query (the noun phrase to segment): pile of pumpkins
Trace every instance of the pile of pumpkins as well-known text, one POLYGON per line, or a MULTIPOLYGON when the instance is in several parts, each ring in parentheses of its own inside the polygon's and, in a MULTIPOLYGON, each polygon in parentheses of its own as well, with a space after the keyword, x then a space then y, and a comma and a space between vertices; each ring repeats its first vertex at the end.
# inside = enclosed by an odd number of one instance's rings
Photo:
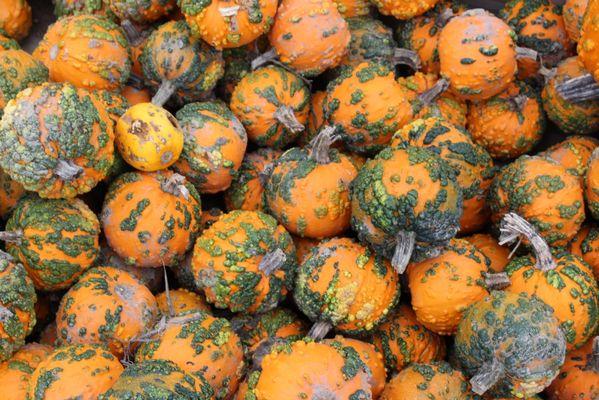
POLYGON ((32 25, 32 11, 26 0, 0 1, 0 214, 4 225, 0 255, 0 400, 161 400, 320 400, 599 399, 599 0, 511 0, 496 14, 448 0, 54 0, 56 18, 31 55, 19 47, 32 25), (553 146, 546 146, 548 137, 560 138, 553 146))

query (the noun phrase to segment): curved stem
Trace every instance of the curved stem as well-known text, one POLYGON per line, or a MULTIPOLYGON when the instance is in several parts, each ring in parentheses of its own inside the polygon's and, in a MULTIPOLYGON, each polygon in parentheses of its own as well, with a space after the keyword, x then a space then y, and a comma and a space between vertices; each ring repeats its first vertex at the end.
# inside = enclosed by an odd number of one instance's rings
POLYGON ((309 337, 315 340, 321 340, 331 331, 333 327, 331 323, 323 321, 318 322, 314 323, 310 330, 308 334, 309 337))
POLYGON ((431 88, 422 93, 418 96, 419 100, 426 106, 430 105, 433 102, 443 93, 450 87, 450 83, 447 79, 443 78, 437 81, 431 88))
POLYGON ((516 47, 516 58, 519 59, 531 59, 536 61, 538 58, 538 52, 532 49, 524 47, 516 47))
POLYGON ((515 213, 509 213, 504 216, 500 226, 500 233, 499 244, 513 243, 524 238, 530 242, 536 257, 536 267, 542 271, 554 270, 557 266, 551 253, 551 249, 530 223, 515 213))
POLYGON ((471 378, 470 383, 471 383, 473 392, 479 395, 482 395, 495 385, 500 379, 504 373, 504 369, 502 364, 494 357, 492 361, 483 365, 475 376, 471 378))
POLYGON ((338 140, 340 136, 334 135, 336 128, 332 126, 326 126, 321 128, 320 132, 311 140, 309 145, 310 149, 310 157, 315 161, 320 164, 325 164, 330 163, 330 154, 329 154, 331 145, 337 140, 338 140))
POLYGON ((392 265, 398 274, 403 274, 410 260, 413 250, 415 243, 416 234, 414 232, 404 231, 400 231, 396 236, 396 244, 393 256, 391 262, 392 265))
POLYGON ((57 176, 66 181, 70 181, 79 177, 83 173, 84 169, 80 166, 75 164, 73 161, 69 160, 67 161, 59 159, 55 168, 54 172, 57 176))
POLYGON ((0 240, 3 241, 11 243, 20 243, 23 238, 23 233, 20 229, 15 231, 1 231, 0 234, 0 240))
POLYGON ((161 184, 161 189, 166 192, 176 196, 182 196, 185 200, 189 200, 189 191, 185 185, 186 179, 184 176, 177 173, 173 173, 168 179, 164 180, 161 184))
POLYGON ((544 78, 545 84, 556 76, 557 72, 557 68, 547 68, 542 62, 541 65, 538 71, 539 75, 540 75, 544 78))
POLYGON ((278 56, 275 49, 271 47, 271 49, 254 59, 251 64, 251 69, 254 70, 276 59, 278 56))
POLYGON ((408 66, 415 71, 418 71, 421 67, 421 61, 419 55, 415 51, 407 49, 401 48, 395 48, 394 51, 393 62, 395 65, 399 64, 408 66))
POLYGON ((485 285, 489 291, 494 290, 500 290, 508 287, 511 283, 507 273, 502 272, 500 273, 484 273, 485 285))
POLYGON ((142 34, 139 31, 135 26, 130 20, 125 19, 121 21, 121 26, 130 45, 135 46, 139 45, 143 38, 142 34))
POLYGON ((287 258, 286 254, 279 247, 277 249, 264 255, 262 259, 259 264, 258 269, 263 272, 266 276, 270 275, 281 267, 285 262, 287 258))
POLYGON ((159 88, 151 100, 152 104, 162 107, 174 93, 176 91, 176 87, 172 81, 163 81, 159 88))
POLYGON ((518 95, 511 98, 510 97, 510 101, 513 105, 516 110, 521 113, 528 99, 528 97, 524 94, 522 93, 518 95))
POLYGON ((304 125, 299 122, 296 117, 294 111, 292 107, 286 105, 282 105, 276 110, 274 114, 274 118, 286 127, 289 131, 293 133, 297 133, 301 132, 305 129, 304 125))
POLYGON ((599 99, 599 85, 595 80, 591 73, 570 79, 556 85, 556 89, 560 96, 566 100, 577 103, 580 102, 599 99))

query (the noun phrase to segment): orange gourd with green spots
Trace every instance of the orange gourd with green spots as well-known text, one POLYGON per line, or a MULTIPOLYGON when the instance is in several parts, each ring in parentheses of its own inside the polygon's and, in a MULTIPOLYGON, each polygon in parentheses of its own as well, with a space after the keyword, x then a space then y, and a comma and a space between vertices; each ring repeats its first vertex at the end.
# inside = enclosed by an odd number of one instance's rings
POLYGON ((581 28, 581 35, 578 44, 578 57, 585 69, 591 73, 596 81, 599 81, 599 53, 596 48, 599 44, 599 2, 593 0, 589 0, 589 2, 586 9, 581 28))
POLYGON ((573 254, 583 259, 593 270, 595 279, 599 280, 599 228, 594 224, 583 226, 570 244, 569 251, 573 254))
POLYGON ((36 343, 30 343, 25 345, 8 360, 0 364, 0 396, 5 400, 22 400, 26 398, 29 380, 31 376, 37 367, 52 351, 52 347, 36 343))
POLYGON ((38 85, 48 80, 48 69, 39 61, 34 58, 23 50, 5 50, 0 53, 0 109, 4 108, 10 99, 14 99, 20 90, 38 85))
POLYGON ((578 349, 570 352, 566 355, 566 361, 560 370, 559 374, 546 391, 548 400, 575 399, 593 399, 599 397, 599 367, 597 357, 597 352, 599 349, 599 339, 595 338, 594 340, 589 340, 585 345, 578 349))
POLYGON ((499 245, 498 240, 491 235, 486 233, 478 233, 473 235, 464 237, 463 238, 475 246, 490 262, 489 268, 490 272, 503 272, 510 259, 509 255, 511 251, 508 247, 499 245))
POLYGON ((571 41, 576 42, 580 39, 581 30, 584 16, 589 0, 567 0, 563 6, 563 18, 566 31, 571 41))
POLYGON ((205 299, 201 295, 183 288, 162 292, 155 296, 158 308, 161 314, 169 318, 188 312, 197 312, 201 311, 211 313, 210 308, 205 299))
POLYGON ((176 0, 103 0, 109 3, 111 11, 121 20, 127 20, 142 24, 149 24, 166 16, 176 8, 176 0))
POLYGON ((583 136, 576 135, 570 136, 539 154, 559 163, 567 169, 568 173, 578 178, 582 181, 586 173, 591 156, 594 150, 599 147, 599 140, 589 136, 583 136))

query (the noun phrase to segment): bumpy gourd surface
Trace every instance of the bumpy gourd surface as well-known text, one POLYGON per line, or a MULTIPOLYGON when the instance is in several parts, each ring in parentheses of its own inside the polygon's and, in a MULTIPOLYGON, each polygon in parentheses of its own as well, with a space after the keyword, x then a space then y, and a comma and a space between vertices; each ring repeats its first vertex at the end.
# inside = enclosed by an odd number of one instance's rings
POLYGON ((590 212, 592 217, 597 221, 599 221, 599 150, 595 150, 589 162, 588 169, 585 176, 584 182, 586 203, 590 212))
POLYGON ((570 39, 574 42, 578 42, 580 37, 583 19, 589 0, 566 0, 566 1, 563 7, 563 16, 565 28, 570 39))
POLYGON ((106 0, 109 4, 112 12, 121 20, 128 20, 136 22, 140 24, 149 24, 167 15, 176 8, 176 0, 106 0))
POLYGON ((0 396, 5 400, 21 400, 26 399, 29 379, 40 362, 47 358, 52 351, 52 347, 35 343, 29 343, 24 346, 18 351, 8 360, 0 364, 0 396))
POLYGON ((422 14, 434 7, 440 0, 375 0, 373 2, 380 12, 385 15, 390 15, 401 20, 409 20, 422 14))
POLYGON ((599 44, 599 2, 590 0, 586 10, 581 29, 581 35, 578 44, 578 52, 580 61, 582 62, 586 70, 593 74, 596 81, 599 81, 599 51, 597 51, 599 44))
POLYGON ((190 311, 196 312, 200 311, 211 312, 210 307, 202 297, 201 295, 183 288, 178 289, 173 289, 168 292, 161 292, 155 296, 160 313, 164 316, 172 317, 190 311))
POLYGON ((337 9, 344 18, 349 18, 365 16, 369 15, 371 11, 371 2, 364 0, 333 0, 337 7, 337 9))
POLYGON ((503 246, 499 245, 498 240, 491 235, 486 233, 477 233, 463 238, 475 246, 489 261, 489 270, 492 272, 503 272, 510 259, 511 249, 507 246, 503 246))
POLYGON ((21 49, 19 43, 15 40, 9 37, 6 31, 0 28, 0 48, 6 50, 17 50, 21 49))
POLYGON ((570 252, 575 255, 581 257, 593 270, 595 279, 599 280, 599 229, 595 223, 591 225, 583 226, 570 244, 570 252))
POLYGON ((559 163, 567 169, 568 173, 578 178, 582 182, 586 173, 593 150, 599 147, 599 140, 590 136, 583 136, 575 135, 568 137, 562 141, 552 146, 540 154, 559 163))
POLYGON ((596 370, 593 365, 593 342, 591 339, 582 347, 567 354, 565 363, 560 370, 559 374, 546 391, 549 400, 573 399, 593 399, 599 397, 599 370, 596 370))
POLYGON ((56 0, 54 3, 54 15, 58 18, 73 15, 92 14, 106 17, 116 22, 116 16, 110 8, 108 0, 56 0))
POLYGON ((364 17, 348 18, 347 23, 351 35, 351 39, 347 53, 339 65, 343 66, 347 65, 354 66, 364 61, 371 59, 392 63, 394 52, 396 45, 391 29, 386 26, 380 21, 371 17, 366 16, 364 17))
POLYGON ((0 217, 3 219, 7 219, 19 200, 24 196, 26 192, 22 185, 10 178, 10 176, 3 171, 0 170, 0 217))
POLYGON ((39 61, 34 58, 24 51, 20 50, 5 50, 0 53, 0 108, 4 108, 9 100, 13 99, 22 90, 28 87, 38 85, 48 80, 48 69, 39 61))

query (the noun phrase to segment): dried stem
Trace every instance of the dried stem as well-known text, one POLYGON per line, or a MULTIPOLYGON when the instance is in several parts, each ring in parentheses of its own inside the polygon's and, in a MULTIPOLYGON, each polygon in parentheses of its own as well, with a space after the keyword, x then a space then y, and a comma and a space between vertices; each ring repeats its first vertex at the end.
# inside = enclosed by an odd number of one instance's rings
POLYGON ((538 58, 538 52, 532 49, 524 47, 516 47, 516 58, 519 59, 528 59, 537 60, 538 58))
POLYGON ((391 262, 392 265, 398 274, 403 274, 409 262, 414 248, 416 235, 414 232, 404 231, 400 231, 396 236, 396 244, 393 256, 391 262))
POLYGON ((510 280, 508 276, 504 271, 500 273, 484 273, 485 284, 488 290, 499 290, 503 289, 507 287, 511 284, 510 280))
POLYGON ((418 71, 421 67, 421 61, 419 55, 415 51, 403 48, 395 48, 394 52, 393 61, 395 65, 399 64, 408 66, 415 71, 418 71))
POLYGON ((315 161, 320 164, 325 164, 330 163, 330 148, 333 143, 339 139, 340 136, 334 135, 336 128, 332 126, 324 126, 320 131, 310 142, 309 146, 310 148, 310 157, 315 161))
POLYGON ((599 84, 594 79, 591 73, 567 80, 555 86, 557 91, 565 100, 577 103, 580 102, 599 99, 599 84))
MULTIPOLYGON (((20 243, 23 238, 23 234, 22 230, 18 230, 14 231, 1 231, 0 234, 0 240, 5 242, 14 243, 20 243)), ((9 253, 4 253, 7 254, 9 253)))
POLYGON ((252 61, 251 66, 252 70, 254 70, 276 59, 278 56, 275 49, 273 48, 272 48, 256 58, 252 61))
POLYGON ((169 99, 173 95, 177 89, 175 85, 172 81, 167 80, 163 81, 151 100, 152 104, 162 107, 169 99))
POLYGON ((299 122, 296 117, 294 111, 292 107, 286 105, 282 105, 275 111, 274 115, 275 119, 285 126, 289 131, 293 133, 297 133, 301 132, 305 129, 304 125, 299 122))
POLYGON ((450 83, 447 79, 443 78, 437 81, 432 87, 419 95, 419 99, 423 104, 423 105, 427 106, 434 102, 439 96, 449 88, 450 83))
POLYGON ((481 367, 479 371, 475 376, 471 378, 470 383, 471 383, 473 392, 479 395, 482 395, 495 385, 500 379, 504 373, 504 369, 502 364, 494 357, 491 363, 486 363, 481 367))
POLYGON ((188 200, 190 195, 189 191, 185 185, 186 179, 184 176, 177 173, 173 173, 168 179, 164 180, 161 184, 161 189, 166 192, 176 196, 182 196, 186 200, 188 200))
POLYGON ((310 330, 308 334, 309 337, 315 340, 321 340, 331 331, 333 327, 331 323, 323 321, 318 322, 314 323, 310 330))
POLYGON ((264 255, 262 259, 259 264, 258 269, 263 272, 266 276, 270 275, 281 267, 285 262, 287 258, 286 254, 284 253, 282 249, 278 248, 277 249, 264 255))
POLYGON ((59 159, 56 166, 54 171, 55 175, 66 181, 70 181, 75 179, 79 177, 85 170, 80 166, 75 164, 73 161, 69 160, 67 161, 59 159))
POLYGON ((525 106, 528 99, 528 97, 524 94, 522 93, 509 99, 511 100, 510 101, 518 112, 522 112, 524 107, 525 106))

